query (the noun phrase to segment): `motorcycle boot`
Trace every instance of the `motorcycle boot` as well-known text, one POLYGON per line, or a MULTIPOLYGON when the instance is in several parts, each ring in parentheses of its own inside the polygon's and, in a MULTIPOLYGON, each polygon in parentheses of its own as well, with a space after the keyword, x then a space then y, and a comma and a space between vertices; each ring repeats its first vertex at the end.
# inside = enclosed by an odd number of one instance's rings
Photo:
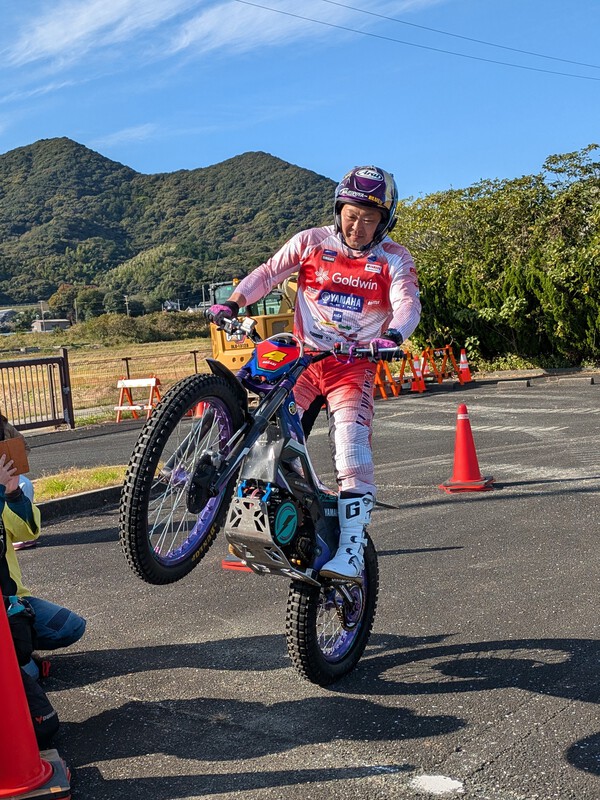
POLYGON ((370 493, 363 495, 346 496, 338 498, 338 509, 340 532, 339 546, 334 557, 321 568, 320 573, 322 577, 345 580, 361 581, 364 567, 364 548, 366 544, 365 527, 369 522, 372 509, 374 505, 374 496, 370 493))

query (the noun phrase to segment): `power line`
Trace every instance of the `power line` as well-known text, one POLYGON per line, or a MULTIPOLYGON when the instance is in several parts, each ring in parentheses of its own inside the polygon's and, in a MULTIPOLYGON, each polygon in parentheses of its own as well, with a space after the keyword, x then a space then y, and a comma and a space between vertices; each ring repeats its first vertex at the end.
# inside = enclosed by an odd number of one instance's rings
POLYGON ((395 38, 356 29, 308 17, 279 9, 275 9, 249 0, 234 0, 238 3, 294 18, 315 23, 328 27, 403 45, 477 61, 524 70, 553 75, 591 81, 600 81, 598 77, 580 75, 507 62, 471 55, 401 40, 395 38))
POLYGON ((389 21, 439 34, 509 51, 536 57, 594 69, 600 69, 600 65, 581 62, 517 48, 446 31, 418 24, 397 18, 384 15, 341 3, 334 0, 320 0, 329 4, 389 21))

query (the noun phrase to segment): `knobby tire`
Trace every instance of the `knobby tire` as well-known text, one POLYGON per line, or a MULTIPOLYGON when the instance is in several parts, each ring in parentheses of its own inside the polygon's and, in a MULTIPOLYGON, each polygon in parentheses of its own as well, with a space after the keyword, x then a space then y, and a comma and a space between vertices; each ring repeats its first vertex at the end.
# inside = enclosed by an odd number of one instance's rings
MULTIPOLYGON (((234 479, 215 505, 216 511, 209 518, 205 533, 195 542, 182 549, 181 556, 170 563, 167 557, 161 560, 150 542, 149 509, 152 491, 156 492, 160 462, 170 437, 181 422, 187 422, 186 418, 199 403, 216 404, 222 417, 234 433, 242 427, 244 418, 234 391, 227 381, 215 375, 196 375, 186 377, 173 386, 160 402, 142 429, 131 457, 121 495, 120 510, 120 541, 126 559, 133 572, 145 582, 160 585, 175 582, 187 575, 200 561, 208 551, 224 521, 233 487, 234 479)), ((182 506, 179 513, 191 514, 182 506)), ((190 515, 189 525, 195 517, 190 515)))
POLYGON ((365 549, 365 581, 364 604, 355 635, 347 649, 340 657, 329 657, 322 648, 319 633, 319 612, 324 606, 323 589, 297 580, 291 583, 288 599, 286 623, 286 638, 289 656, 297 672, 304 678, 321 686, 326 686, 344 677, 356 666, 366 647, 372 628, 376 611, 378 592, 378 570, 377 555, 371 539, 368 535, 365 549))

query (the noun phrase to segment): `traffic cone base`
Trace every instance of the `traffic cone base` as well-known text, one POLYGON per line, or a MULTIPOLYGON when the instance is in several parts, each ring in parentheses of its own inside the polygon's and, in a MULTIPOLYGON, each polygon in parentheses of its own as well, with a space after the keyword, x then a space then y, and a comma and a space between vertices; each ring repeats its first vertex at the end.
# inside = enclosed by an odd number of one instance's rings
POLYGON ((71 796, 70 781, 70 772, 56 750, 52 749, 39 752, 42 763, 48 766, 50 771, 50 777, 39 787, 33 790, 26 790, 20 793, 12 789, 13 794, 7 795, 0 792, 0 797, 10 800, 41 800, 48 798, 63 800, 70 800, 71 796))
POLYGON ((482 477, 481 480, 468 482, 453 481, 451 479, 442 484, 437 487, 449 494, 460 492, 475 491, 485 491, 493 489, 494 477, 482 477))
POLYGON ((438 486, 447 493, 471 491, 486 491, 492 489, 494 477, 483 477, 480 471, 467 408, 465 403, 458 406, 456 431, 453 474, 449 480, 438 486))

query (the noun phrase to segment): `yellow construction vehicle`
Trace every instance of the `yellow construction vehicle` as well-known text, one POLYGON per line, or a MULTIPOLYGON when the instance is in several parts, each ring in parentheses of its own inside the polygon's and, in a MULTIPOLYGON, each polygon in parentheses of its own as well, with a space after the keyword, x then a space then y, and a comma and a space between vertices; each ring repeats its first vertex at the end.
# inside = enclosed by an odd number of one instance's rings
MULTIPOLYGON (((292 332, 293 317, 297 288, 297 276, 293 276, 282 284, 281 288, 274 290, 261 300, 240 309, 239 316, 250 316, 257 321, 256 330, 262 339, 285 331, 292 332)), ((248 361, 255 347, 250 340, 240 342, 228 340, 224 332, 211 325, 212 357, 234 371, 242 367, 248 361)), ((239 280, 211 284, 210 289, 211 303, 221 303, 228 299, 239 280)))

